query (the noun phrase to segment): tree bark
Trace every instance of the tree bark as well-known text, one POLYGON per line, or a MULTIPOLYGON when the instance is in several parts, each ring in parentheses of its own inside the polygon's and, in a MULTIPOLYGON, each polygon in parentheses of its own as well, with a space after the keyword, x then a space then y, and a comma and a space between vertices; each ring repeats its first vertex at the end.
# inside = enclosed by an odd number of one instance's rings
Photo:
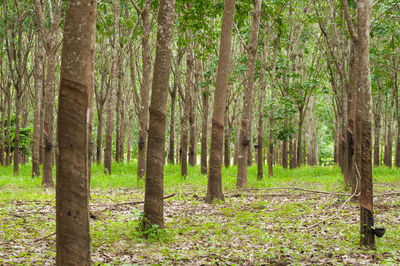
POLYGON ((208 101, 209 97, 209 93, 208 90, 204 90, 202 96, 203 100, 202 123, 201 144, 201 173, 203 174, 207 174, 207 160, 208 140, 208 119, 209 105, 208 101))
POLYGON ((288 142, 287 140, 283 140, 282 145, 282 164, 283 168, 287 169, 288 167, 288 142))
POLYGON ((193 88, 193 92, 190 103, 190 107, 189 126, 190 129, 189 134, 189 165, 194 166, 197 164, 197 119, 198 89, 200 72, 199 61, 194 59, 195 62, 194 65, 195 68, 194 73, 195 80, 193 88))
POLYGON ((166 113, 167 105, 169 77, 171 65, 174 22, 174 12, 175 0, 160 0, 160 4, 158 14, 158 20, 157 45, 153 76, 151 101, 149 110, 150 112, 150 118, 148 136, 148 143, 146 171, 145 186, 144 221, 147 226, 157 225, 161 228, 164 228, 163 207, 163 174, 165 141, 166 113))
POLYGON ((36 50, 34 79, 35 81, 35 95, 34 118, 33 140, 32 157, 32 177, 40 176, 40 168, 39 153, 41 145, 40 144, 40 138, 41 134, 40 127, 40 111, 42 103, 43 77, 43 67, 44 51, 42 47, 38 44, 37 45, 36 50))
POLYGON ((190 43, 187 51, 186 58, 186 68, 187 66, 186 75, 186 79, 184 99, 183 98, 184 104, 183 116, 182 125, 181 148, 181 176, 187 176, 188 150, 189 126, 190 111, 190 107, 192 87, 193 60, 193 53, 192 48, 190 43))
POLYGON ((254 93, 254 77, 256 56, 257 52, 259 27, 261 12, 261 8, 262 0, 254 0, 254 9, 253 13, 251 34, 249 46, 247 48, 248 56, 246 80, 246 87, 243 101, 242 114, 240 129, 239 155, 237 181, 236 188, 242 188, 247 186, 247 177, 248 155, 249 151, 252 147, 250 146, 252 137, 252 123, 253 115, 254 93))
POLYGON ((222 190, 222 178, 221 174, 222 160, 223 133, 224 129, 225 104, 228 87, 228 83, 231 55, 231 45, 233 21, 235 10, 235 0, 225 0, 225 3, 222 20, 221 35, 219 53, 219 58, 217 71, 216 84, 214 103, 214 109, 212 121, 211 144, 209 162, 209 170, 207 192, 205 200, 208 203, 212 203, 213 199, 220 200, 224 200, 224 196, 222 190))
POLYGON ((380 152, 380 141, 381 129, 381 125, 382 97, 382 85, 380 80, 378 78, 378 85, 379 93, 376 105, 376 109, 374 115, 374 134, 375 138, 374 143, 374 166, 379 166, 380 164, 380 160, 379 156, 380 152))
POLYGON ((104 172, 107 174, 111 174, 112 152, 112 140, 114 124, 114 119, 115 107, 114 109, 115 101, 115 92, 117 89, 118 83, 118 79, 117 75, 119 71, 119 46, 119 26, 120 8, 120 4, 119 0, 112 0, 113 10, 113 27, 114 31, 113 38, 113 59, 111 74, 111 87, 109 93, 107 105, 107 114, 105 142, 104 159, 104 172))
POLYGON ((146 164, 146 153, 147 145, 146 141, 147 137, 148 117, 148 108, 149 96, 151 77, 151 53, 149 44, 150 28, 150 2, 146 1, 143 9, 141 15, 143 25, 142 34, 142 61, 143 67, 141 92, 141 104, 139 110, 139 124, 138 147, 138 164, 137 173, 139 179, 143 178, 145 174, 146 164))
POLYGON ((89 115, 93 90, 92 74, 95 33, 96 1, 89 0, 85 1, 70 1, 65 20, 62 59, 57 132, 57 138, 59 153, 57 160, 56 205, 56 265, 90 265, 90 252, 89 209, 89 194, 88 177, 90 169, 88 167, 88 146, 89 138, 88 125, 89 115))

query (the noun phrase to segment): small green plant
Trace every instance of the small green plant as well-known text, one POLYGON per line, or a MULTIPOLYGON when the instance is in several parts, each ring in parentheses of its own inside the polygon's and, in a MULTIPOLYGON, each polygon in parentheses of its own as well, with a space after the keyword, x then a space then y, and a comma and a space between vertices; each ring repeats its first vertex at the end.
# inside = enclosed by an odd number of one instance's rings
POLYGON ((169 236, 169 232, 165 229, 159 227, 159 225, 155 224, 151 225, 149 221, 145 218, 144 213, 145 212, 143 212, 139 214, 139 222, 137 227, 136 228, 136 232, 138 237, 145 239, 150 242, 159 242, 163 243, 167 240, 169 236))

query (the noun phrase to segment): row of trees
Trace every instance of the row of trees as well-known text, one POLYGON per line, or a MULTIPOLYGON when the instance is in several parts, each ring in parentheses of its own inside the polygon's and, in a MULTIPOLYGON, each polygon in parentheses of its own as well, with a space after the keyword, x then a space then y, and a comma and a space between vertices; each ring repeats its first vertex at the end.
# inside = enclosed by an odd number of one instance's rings
MULTIPOLYGON (((56 168, 62 181, 75 167, 80 170, 76 180, 84 181, 92 160, 104 164, 105 173, 111 173, 112 156, 117 162, 137 158, 139 179, 146 175, 145 210, 147 224, 163 226, 163 163, 181 163, 181 175, 187 175, 187 163, 197 165, 198 143, 200 139, 200 161, 202 172, 208 174, 207 202, 223 198, 221 179, 221 165, 238 164, 237 188, 245 187, 247 183, 247 168, 255 156, 258 163, 258 178, 262 178, 265 158, 268 162, 268 175, 273 176, 273 165, 279 163, 286 167, 294 168, 306 163, 313 165, 318 162, 319 144, 334 143, 334 158, 343 170, 345 181, 355 195, 361 192, 362 216, 362 244, 373 245, 372 218, 371 114, 374 110, 374 163, 381 164, 380 147, 384 146, 384 164, 391 167, 394 138, 396 143, 395 166, 399 167, 400 119, 397 78, 398 64, 398 36, 393 34, 399 21, 398 5, 395 0, 372 5, 371 1, 314 1, 310 4, 303 1, 224 1, 177 1, 130 1, 116 0, 100 2, 97 8, 96 37, 88 37, 91 31, 81 33, 79 25, 94 23, 94 1, 69 1, 69 11, 82 4, 89 9, 81 9, 83 21, 71 23, 79 28, 71 33, 67 27, 68 15, 67 8, 60 0, 44 1, 3 1, 0 11, 4 22, 1 27, 1 109, 2 113, 0 163, 8 165, 13 160, 15 173, 27 157, 20 142, 21 128, 33 127, 32 176, 40 176, 39 165, 43 163, 42 180, 43 186, 53 186, 52 169, 55 153, 59 165, 65 160, 66 166, 56 168), (61 154, 62 150, 77 153, 69 144, 78 141, 80 155, 61 154), (57 141, 54 141, 55 109, 59 107, 57 141), (62 114, 75 114, 62 129, 62 114), (61 70, 57 64, 62 40, 64 39, 61 70), (77 138, 70 129, 82 132, 87 129, 87 135, 77 138), (88 123, 67 127, 81 119, 88 123), (85 34, 88 44, 81 44, 82 38, 79 34, 85 34), (87 47, 88 51, 75 51, 81 45, 87 47), (96 49, 94 60, 86 59, 96 49), (72 100, 62 106, 64 96, 72 100), (168 153, 163 152, 168 136, 168 153), (396 135, 392 124, 396 119, 397 123, 396 135), (231 140, 235 149, 231 156, 231 140), (370 28, 371 11, 374 19, 370 28), (258 153, 253 156, 253 145, 258 153), (138 144, 132 144, 135 136, 138 144)), ((70 183, 57 180, 57 195, 69 194, 59 189, 70 183)), ((87 213, 79 203, 66 213, 87 213)), ((87 197, 86 189, 79 194, 82 199, 87 197)), ((78 19, 72 14, 69 20, 78 19)))

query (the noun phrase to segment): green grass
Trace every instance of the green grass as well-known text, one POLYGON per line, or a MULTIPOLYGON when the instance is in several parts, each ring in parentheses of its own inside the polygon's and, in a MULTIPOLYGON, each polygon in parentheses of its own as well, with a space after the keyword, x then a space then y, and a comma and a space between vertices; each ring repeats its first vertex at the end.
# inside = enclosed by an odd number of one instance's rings
MULTIPOLYGON (((177 193, 175 197, 165 200, 165 230, 153 229, 145 233, 149 236, 146 240, 138 229, 142 215, 142 205, 116 205, 117 203, 143 201, 144 180, 137 180, 137 164, 113 163, 111 175, 104 175, 102 166, 93 164, 91 183, 91 212, 97 218, 91 219, 92 257, 94 263, 181 264, 193 263, 206 264, 276 264, 280 263, 301 264, 368 264, 375 263, 400 264, 400 244, 398 240, 400 233, 399 210, 400 201, 398 196, 381 197, 376 200, 376 225, 386 227, 388 233, 381 239, 377 239, 377 250, 369 251, 358 248, 359 243, 358 204, 350 203, 340 212, 336 213, 341 203, 338 196, 286 190, 263 190, 263 188, 284 187, 295 187, 332 192, 345 192, 342 176, 339 167, 303 167, 291 170, 274 167, 274 177, 266 177, 268 169, 264 169, 264 178, 260 181, 256 179, 257 168, 253 166, 248 168, 248 187, 258 190, 236 191, 237 167, 223 168, 223 189, 227 200, 211 205, 205 204, 203 199, 207 186, 207 176, 200 174, 200 167, 189 167, 187 177, 180 177, 180 165, 166 165, 164 169, 164 194, 177 193), (306 228, 334 215, 332 222, 320 224, 311 230, 306 228)), ((13 176, 12 167, 0 167, 0 204, 2 208, 0 214, 0 264, 38 264, 53 261, 55 254, 55 238, 52 234, 55 230, 55 200, 54 189, 42 189, 40 178, 31 178, 31 164, 21 166, 19 176, 13 176)), ((383 167, 374 168, 374 191, 379 194, 398 189, 400 182, 400 170, 383 167)))

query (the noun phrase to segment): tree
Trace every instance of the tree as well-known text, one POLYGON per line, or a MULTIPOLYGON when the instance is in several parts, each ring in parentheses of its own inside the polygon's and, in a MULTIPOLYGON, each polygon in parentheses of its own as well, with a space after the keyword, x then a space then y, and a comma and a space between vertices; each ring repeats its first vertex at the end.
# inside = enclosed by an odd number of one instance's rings
POLYGON ((358 29, 357 34, 351 20, 347 1, 342 0, 343 7, 348 28, 351 38, 355 45, 358 54, 359 62, 358 60, 359 75, 357 78, 357 97, 360 102, 357 106, 356 115, 356 135, 355 144, 359 147, 355 149, 355 169, 358 175, 361 194, 360 195, 360 245, 371 248, 374 247, 375 242, 374 238, 373 203, 372 161, 371 154, 371 96, 370 67, 369 55, 370 23, 372 4, 372 0, 357 0, 357 8, 358 20, 357 18, 358 29))
POLYGON ((251 131, 253 115, 254 91, 254 77, 256 58, 258 43, 258 38, 261 10, 261 0, 254 0, 254 6, 251 35, 248 46, 245 47, 248 53, 248 57, 246 81, 246 86, 243 101, 242 113, 240 129, 239 154, 238 166, 237 185, 236 183, 237 188, 242 188, 247 186, 247 176, 248 154, 252 137, 251 131))
POLYGON ((211 144, 209 162, 209 170, 207 192, 205 200, 208 203, 212 203, 213 199, 224 200, 222 189, 222 178, 221 174, 222 160, 223 136, 224 130, 225 104, 228 87, 229 70, 231 57, 231 44, 233 23, 235 8, 235 0, 225 0, 224 10, 222 20, 220 45, 219 54, 219 59, 217 71, 214 107, 212 121, 211 144))
POLYGON ((165 141, 166 114, 170 72, 172 56, 172 49, 174 22, 174 12, 175 0, 160 0, 157 23, 158 25, 156 54, 153 73, 152 90, 151 101, 149 109, 150 117, 149 122, 148 143, 145 185, 144 220, 145 226, 158 225, 161 229, 164 225, 163 212, 163 174, 165 141))
POLYGON ((59 27, 61 19, 61 8, 62 0, 55 0, 53 11, 51 5, 49 5, 48 9, 50 20, 50 27, 46 28, 45 13, 46 2, 42 0, 35 0, 35 11, 40 33, 40 39, 46 52, 47 62, 46 76, 44 86, 44 125, 43 132, 44 136, 43 161, 42 184, 44 186, 54 186, 52 175, 52 170, 54 159, 54 129, 53 125, 54 123, 55 89, 55 84, 57 61, 57 52, 60 45, 59 36, 59 27))
POLYGON ((90 265, 90 239, 88 206, 89 192, 88 144, 89 138, 88 116, 92 105, 93 83, 92 72, 94 56, 95 27, 96 15, 96 1, 92 0, 81 1, 71 0, 66 14, 62 54, 60 90, 57 129, 57 139, 59 147, 59 155, 57 159, 56 188, 56 257, 57 265, 90 265))

